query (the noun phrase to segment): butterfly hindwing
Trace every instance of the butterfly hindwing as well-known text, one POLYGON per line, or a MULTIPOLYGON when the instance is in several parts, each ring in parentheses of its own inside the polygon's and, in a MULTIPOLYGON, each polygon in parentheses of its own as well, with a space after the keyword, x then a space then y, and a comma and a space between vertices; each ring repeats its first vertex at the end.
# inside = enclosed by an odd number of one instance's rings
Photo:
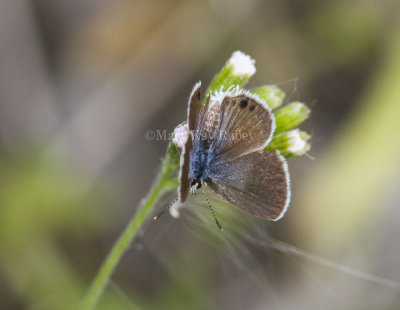
POLYGON ((205 182, 215 193, 228 202, 248 213, 264 219, 277 220, 282 216, 286 210, 290 200, 289 176, 285 159, 276 151, 262 152, 264 151, 256 151, 231 160, 225 161, 209 167, 209 179, 205 182))

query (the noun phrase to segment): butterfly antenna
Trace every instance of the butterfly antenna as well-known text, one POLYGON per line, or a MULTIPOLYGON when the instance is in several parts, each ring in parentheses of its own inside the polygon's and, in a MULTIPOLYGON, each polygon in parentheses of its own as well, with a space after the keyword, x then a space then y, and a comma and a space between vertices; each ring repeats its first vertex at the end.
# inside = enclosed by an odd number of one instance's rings
POLYGON ((177 198, 171 202, 166 208, 165 206, 165 209, 161 211, 158 215, 154 216, 153 220, 155 221, 159 219, 166 211, 168 211, 171 206, 177 202, 178 198, 177 198))
POLYGON ((206 193, 202 187, 201 190, 204 195, 208 205, 215 220, 216 224, 221 232, 222 230, 223 232, 223 229, 218 220, 217 219, 211 204, 206 194, 206 193))

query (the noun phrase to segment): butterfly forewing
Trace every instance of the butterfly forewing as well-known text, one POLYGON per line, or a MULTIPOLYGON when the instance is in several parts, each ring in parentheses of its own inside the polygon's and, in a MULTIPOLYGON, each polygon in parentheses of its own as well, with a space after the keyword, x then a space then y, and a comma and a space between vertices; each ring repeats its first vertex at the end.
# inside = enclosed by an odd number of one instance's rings
POLYGON ((187 140, 182 150, 180 161, 180 175, 179 173, 180 186, 178 190, 179 201, 183 203, 186 199, 189 191, 190 186, 190 182, 188 178, 189 171, 190 157, 190 151, 192 150, 194 133, 199 123, 205 114, 206 108, 201 102, 201 84, 200 82, 195 85, 189 98, 187 118, 188 123, 189 135, 187 140))
POLYGON ((211 147, 215 161, 219 162, 239 157, 241 155, 263 148, 269 141, 273 133, 275 124, 274 119, 270 110, 260 102, 244 93, 239 95, 230 97, 225 97, 221 104, 219 121, 211 147))
POLYGON ((218 195, 235 206, 255 216, 265 219, 276 220, 280 218, 285 212, 290 200, 289 178, 286 161, 281 157, 277 151, 264 152, 257 151, 240 157, 213 165, 209 167, 209 178, 206 182, 209 187, 218 195))
POLYGON ((178 192, 179 201, 183 203, 186 199, 188 195, 190 184, 188 177, 189 169, 190 155, 190 151, 192 148, 192 135, 189 135, 187 140, 182 151, 180 161, 181 166, 179 175, 180 185, 178 192))
POLYGON ((200 121, 198 121, 202 116, 204 113, 204 105, 202 105, 201 100, 201 84, 199 81, 194 87, 189 99, 189 103, 187 116, 188 122, 188 127, 189 131, 194 131, 196 127, 196 124, 200 121))

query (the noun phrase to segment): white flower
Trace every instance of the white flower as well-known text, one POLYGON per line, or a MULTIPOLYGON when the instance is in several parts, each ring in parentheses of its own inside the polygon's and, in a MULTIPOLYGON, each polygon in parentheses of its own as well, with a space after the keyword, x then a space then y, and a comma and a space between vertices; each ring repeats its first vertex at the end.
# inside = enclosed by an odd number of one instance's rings
POLYGON ((183 148, 187 140, 189 132, 187 123, 185 121, 185 123, 178 125, 174 130, 174 136, 172 142, 180 148, 183 148))
POLYGON ((250 76, 254 75, 256 71, 255 65, 255 60, 254 60, 248 55, 247 55, 240 51, 235 51, 232 55, 228 62, 232 65, 233 69, 235 75, 246 75, 250 76))
POLYGON ((299 129, 295 129, 287 132, 287 135, 289 139, 289 147, 287 148, 288 152, 289 152, 295 155, 301 155, 308 151, 309 149, 309 145, 304 138, 305 137, 302 137, 300 132, 299 129))

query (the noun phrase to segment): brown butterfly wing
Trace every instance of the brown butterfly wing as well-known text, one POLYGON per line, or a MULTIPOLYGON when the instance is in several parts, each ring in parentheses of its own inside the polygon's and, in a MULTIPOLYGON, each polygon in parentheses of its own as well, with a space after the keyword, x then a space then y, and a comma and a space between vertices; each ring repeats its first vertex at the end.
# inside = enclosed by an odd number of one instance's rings
POLYGON ((186 199, 188 195, 190 186, 190 183, 188 177, 189 170, 190 152, 192 148, 192 137, 193 136, 189 135, 187 140, 182 151, 180 161, 180 170, 179 174, 180 186, 178 190, 178 193, 179 201, 183 203, 186 199))
POLYGON ((196 129, 196 125, 204 112, 203 113, 204 107, 204 106, 201 102, 201 84, 199 81, 194 87, 190 96, 187 114, 187 118, 189 131, 193 131, 196 129))
POLYGON ((231 160, 217 163, 219 164, 209 166, 209 179, 205 182, 215 193, 225 200, 237 207, 250 214, 264 219, 277 220, 282 217, 289 204, 290 198, 290 183, 286 161, 277 151, 264 152, 260 150, 231 160))
POLYGON ((180 171, 179 176, 180 186, 178 192, 179 201, 183 203, 186 199, 188 195, 190 184, 188 177, 189 169, 190 157, 190 153, 193 147, 193 141, 194 133, 198 127, 203 117, 206 112, 206 106, 201 103, 201 84, 200 82, 195 85, 189 98, 187 118, 189 133, 190 133, 186 142, 182 150, 180 161, 180 171))
POLYGON ((275 126, 274 118, 271 111, 265 105, 249 95, 243 94, 231 97, 225 97, 221 104, 219 122, 217 127, 212 145, 212 152, 215 156, 214 161, 221 162, 227 159, 232 159, 253 151, 262 149, 271 139, 275 126))

